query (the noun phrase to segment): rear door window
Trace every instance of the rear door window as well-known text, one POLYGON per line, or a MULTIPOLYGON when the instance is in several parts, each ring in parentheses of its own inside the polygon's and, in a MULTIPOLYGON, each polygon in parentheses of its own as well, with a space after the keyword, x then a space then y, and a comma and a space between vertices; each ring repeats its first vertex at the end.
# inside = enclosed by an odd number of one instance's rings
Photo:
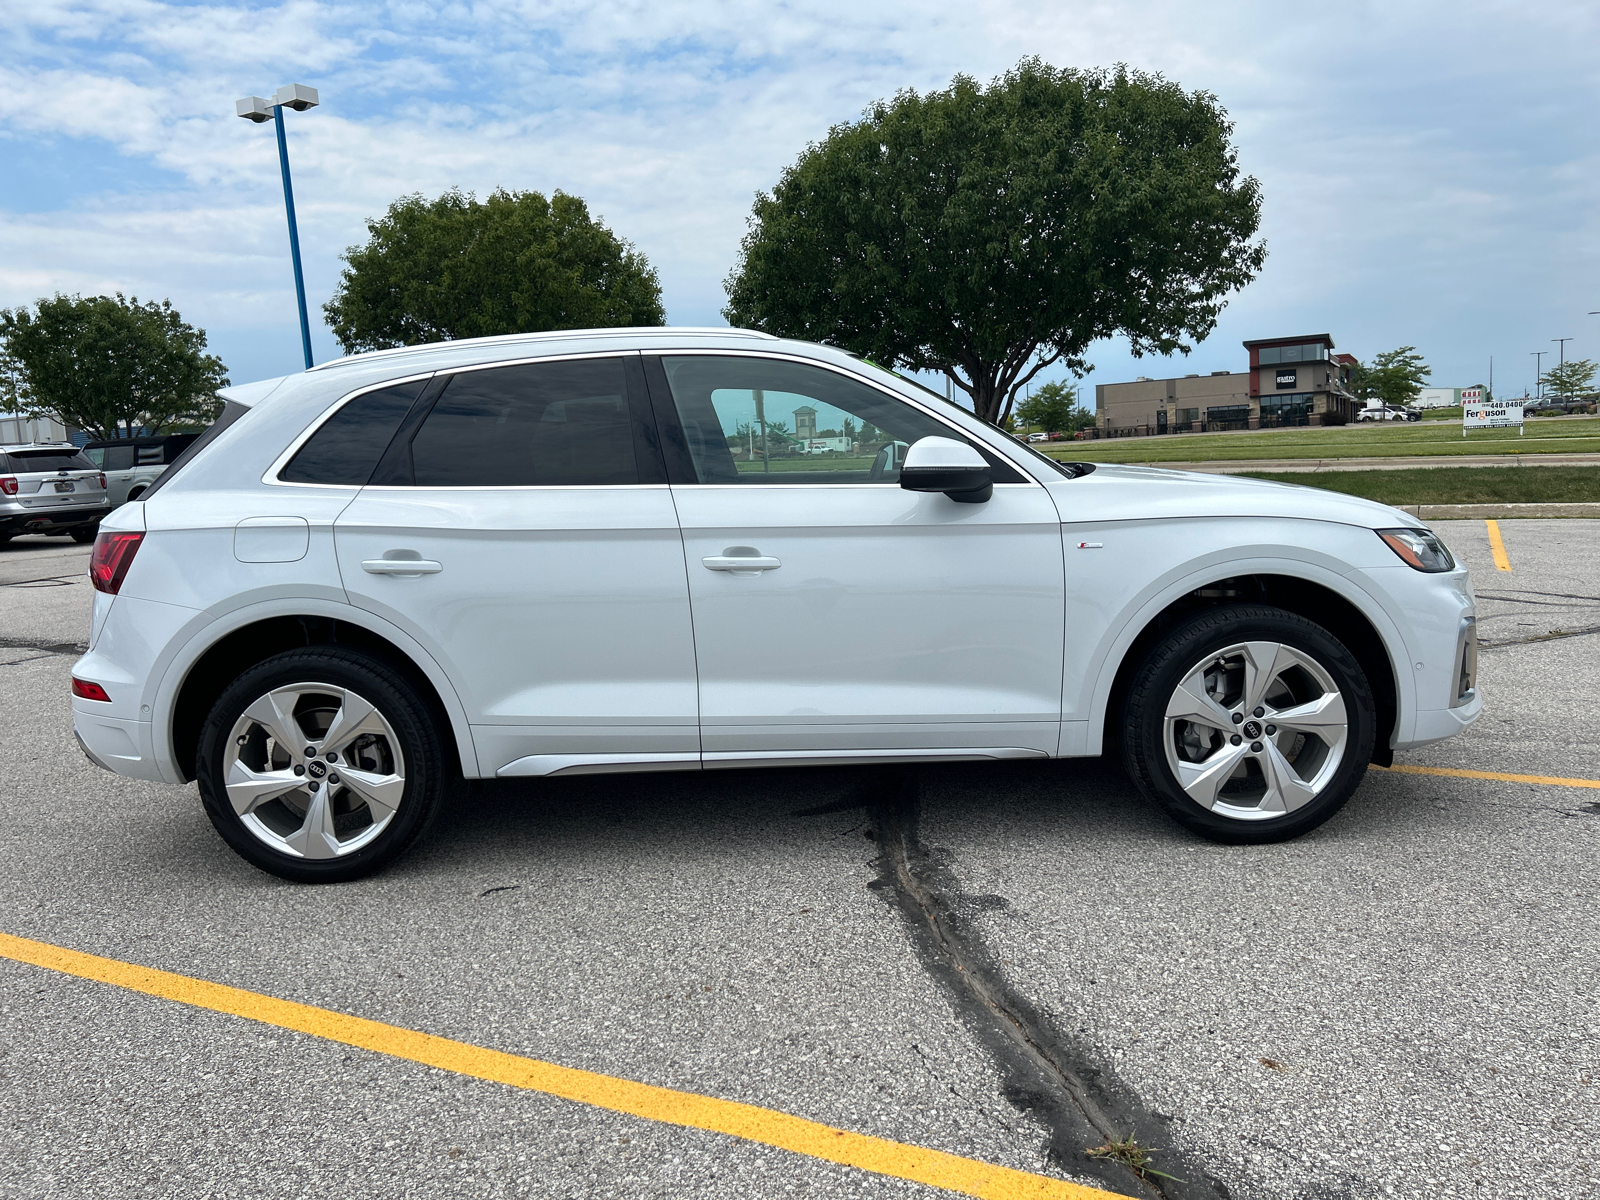
POLYGON ((104 448, 100 453, 104 454, 103 469, 109 471, 117 471, 129 469, 134 465, 135 447, 130 446, 115 446, 104 448))
POLYGON ((354 486, 364 486, 427 381, 417 380, 361 393, 344 404, 311 436, 277 477, 283 482, 354 486))
POLYGON ((627 363, 619 357, 516 365, 461 373, 451 379, 410 442, 412 477, 417 487, 603 486, 642 483, 627 363))

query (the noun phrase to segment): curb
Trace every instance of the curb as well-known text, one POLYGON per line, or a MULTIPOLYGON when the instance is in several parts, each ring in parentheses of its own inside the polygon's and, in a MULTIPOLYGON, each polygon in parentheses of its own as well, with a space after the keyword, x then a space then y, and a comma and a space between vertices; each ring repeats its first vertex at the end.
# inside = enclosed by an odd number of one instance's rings
POLYGON ((1600 519, 1600 503, 1590 502, 1564 503, 1443 504, 1427 505, 1396 505, 1403 511, 1424 520, 1469 519, 1530 519, 1575 518, 1600 519))

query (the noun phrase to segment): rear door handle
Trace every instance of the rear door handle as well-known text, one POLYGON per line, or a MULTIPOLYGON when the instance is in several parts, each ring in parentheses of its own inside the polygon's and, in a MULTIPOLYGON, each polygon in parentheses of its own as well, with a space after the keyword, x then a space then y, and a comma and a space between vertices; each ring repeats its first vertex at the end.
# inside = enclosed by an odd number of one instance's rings
POLYGON ((702 562, 706 569, 744 575, 756 575, 764 571, 776 569, 782 565, 779 558, 761 555, 755 547, 741 546, 726 547, 724 554, 704 557, 702 562))
POLYGON ((410 576, 438 573, 442 570, 442 564, 437 561, 425 560, 418 558, 387 558, 361 561, 363 571, 377 575, 410 576))

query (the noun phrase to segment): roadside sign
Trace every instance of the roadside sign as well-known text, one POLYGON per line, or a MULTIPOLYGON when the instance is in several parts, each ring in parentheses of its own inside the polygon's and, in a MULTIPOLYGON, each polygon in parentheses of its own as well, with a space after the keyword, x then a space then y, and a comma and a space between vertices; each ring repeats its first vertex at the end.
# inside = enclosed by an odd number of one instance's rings
POLYGON ((1463 403, 1463 437, 1471 428, 1489 428, 1518 427, 1520 436, 1524 422, 1524 402, 1518 398, 1510 401, 1493 400, 1474 403, 1463 403))

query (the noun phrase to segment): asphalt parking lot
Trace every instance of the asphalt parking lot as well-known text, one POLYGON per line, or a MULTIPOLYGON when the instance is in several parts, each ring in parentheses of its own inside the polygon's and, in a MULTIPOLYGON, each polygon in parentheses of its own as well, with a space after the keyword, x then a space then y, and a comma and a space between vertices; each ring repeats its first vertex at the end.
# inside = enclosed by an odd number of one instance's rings
MULTIPOLYGON (((1467 773, 1375 772, 1338 818, 1299 842, 1253 849, 1205 844, 1145 808, 1116 770, 1092 761, 960 767, 906 774, 850 770, 605 777, 480 786, 422 846, 381 877, 339 887, 301 888, 253 871, 215 836, 193 793, 113 777, 86 762, 71 740, 67 676, 88 623, 87 547, 26 537, 0 553, 0 932, 548 1062, 801 1117, 829 1127, 1129 1195, 1183 1197, 1600 1197, 1600 936, 1588 911, 1600 884, 1600 790, 1482 776, 1600 780, 1600 521, 1502 521, 1503 571, 1482 521, 1437 523, 1478 587, 1486 715, 1466 737, 1399 757, 1398 766, 1467 773), (1156 1150, 1150 1182, 1084 1150, 1130 1132, 1156 1150)), ((0 957, 0 1194, 20 1196, 938 1196, 946 1191, 745 1138, 622 1113, 0 957)))

